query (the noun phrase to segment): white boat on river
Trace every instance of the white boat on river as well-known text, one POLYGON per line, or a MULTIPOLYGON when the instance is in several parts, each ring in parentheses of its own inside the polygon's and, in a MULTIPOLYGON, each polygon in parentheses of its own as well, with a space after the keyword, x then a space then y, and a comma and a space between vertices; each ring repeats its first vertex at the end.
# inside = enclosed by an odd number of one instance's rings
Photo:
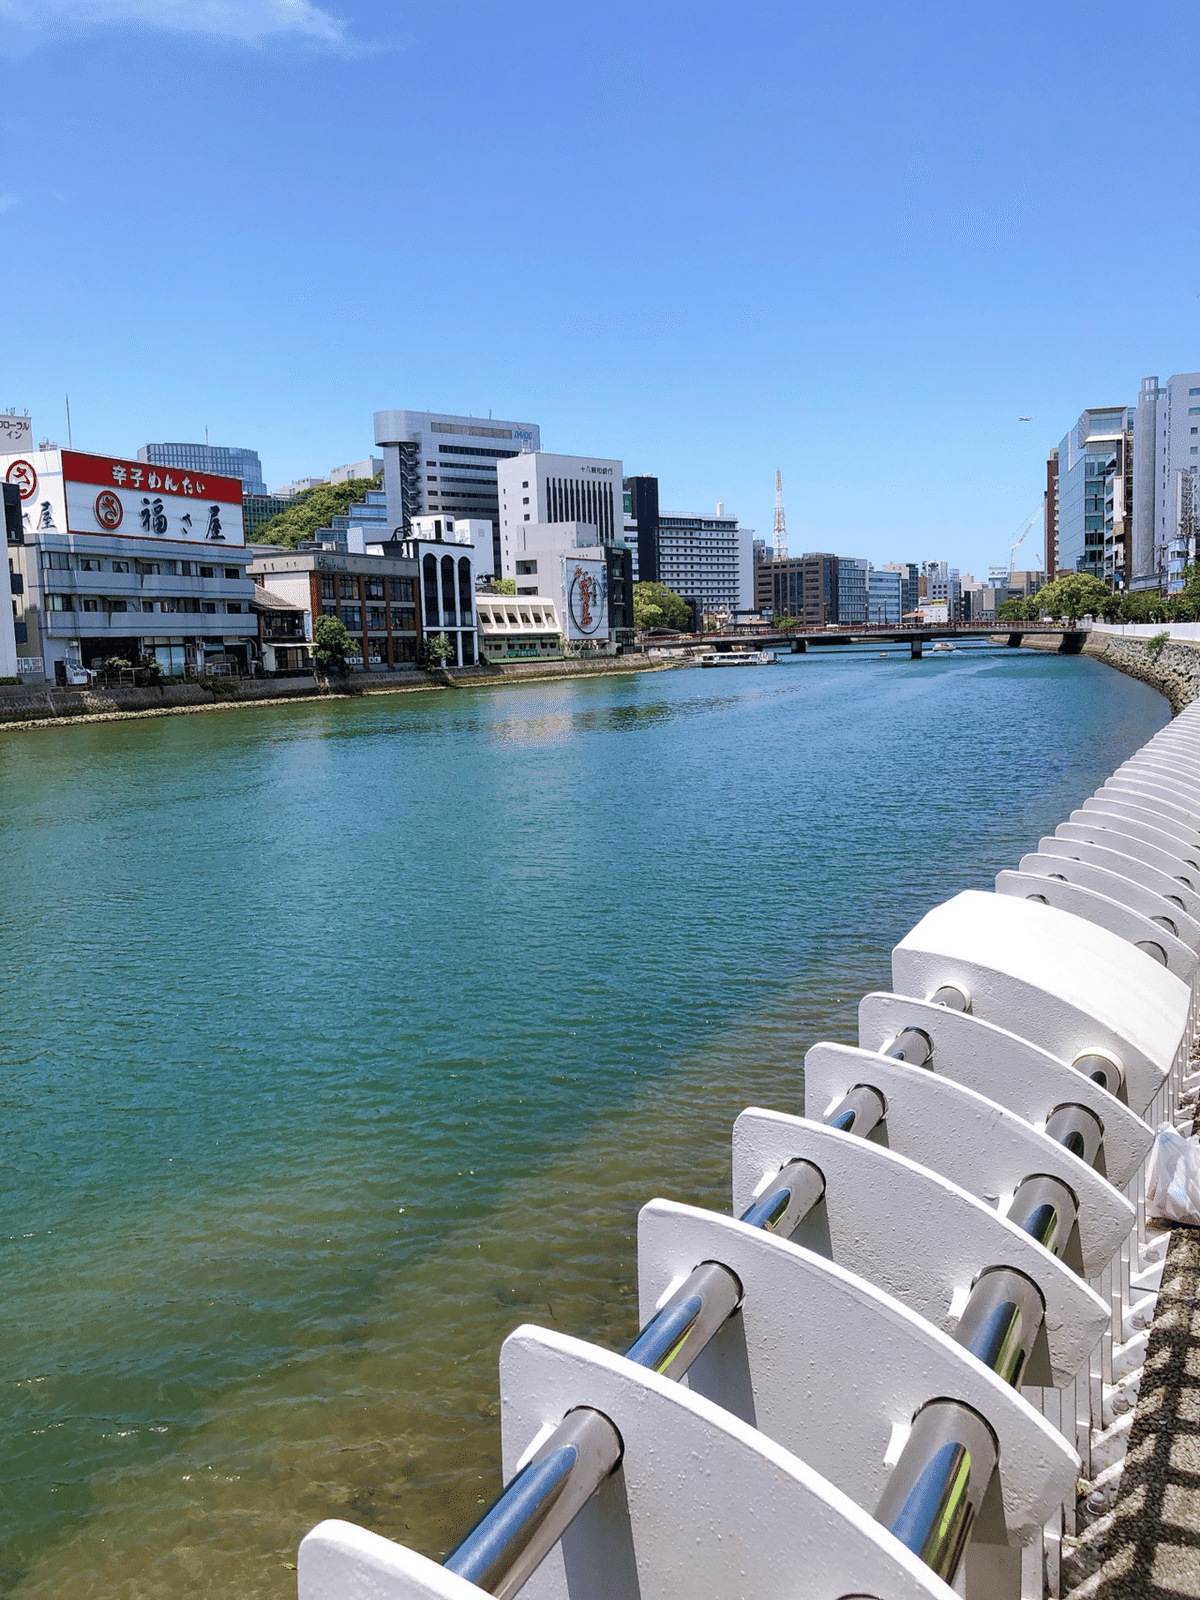
POLYGON ((730 667, 775 664, 776 658, 772 651, 759 650, 757 651, 732 651, 722 652, 716 651, 708 652, 700 656, 700 665, 705 668, 718 667, 730 667))

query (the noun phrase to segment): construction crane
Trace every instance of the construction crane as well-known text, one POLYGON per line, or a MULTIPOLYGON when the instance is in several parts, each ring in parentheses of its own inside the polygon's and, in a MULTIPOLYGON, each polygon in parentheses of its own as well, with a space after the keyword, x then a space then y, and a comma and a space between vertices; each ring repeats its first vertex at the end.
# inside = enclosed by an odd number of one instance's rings
POLYGON ((774 559, 784 560, 788 555, 787 543, 786 515, 783 500, 781 471, 777 469, 773 527, 774 559))
POLYGON ((1043 515, 1044 501, 1035 510, 1025 524, 1017 539, 1010 547, 1008 567, 1008 571, 1010 579, 1014 568, 1015 551, 1023 542, 1037 520, 1043 515))

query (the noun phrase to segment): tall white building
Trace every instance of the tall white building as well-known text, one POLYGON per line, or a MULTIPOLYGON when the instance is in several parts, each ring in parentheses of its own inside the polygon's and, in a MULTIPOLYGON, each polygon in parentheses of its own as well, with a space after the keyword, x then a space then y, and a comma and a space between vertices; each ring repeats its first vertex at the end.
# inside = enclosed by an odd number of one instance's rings
POLYGON ((882 568, 869 567, 867 574, 867 622, 877 624, 899 624, 902 616, 902 600, 904 576, 895 563, 882 568))
POLYGON ((1134 421, 1133 480, 1133 529, 1132 588, 1166 588, 1169 593, 1181 589, 1185 564, 1197 557, 1197 491, 1200 468, 1200 372, 1173 375, 1161 386, 1156 376, 1143 378, 1134 421))
POLYGON ((754 530, 739 527, 737 516, 726 515, 720 502, 715 514, 662 513, 659 518, 659 580, 684 599, 696 601, 702 614, 727 613, 754 607, 754 530))
POLYGON ((374 413, 375 440, 382 448, 388 519, 394 538, 408 534, 413 516, 437 515, 491 520, 493 528, 493 550, 490 564, 485 551, 477 551, 477 567, 482 572, 500 572, 498 465, 522 452, 540 449, 540 430, 537 424, 403 410, 387 410, 374 413))
POLYGON ((530 529, 536 529, 535 541, 540 548, 552 543, 577 546, 582 538, 589 544, 609 546, 624 542, 625 530, 622 489, 622 462, 615 459, 559 455, 533 450, 498 462, 496 470, 499 499, 499 574, 507 579, 516 575, 516 564, 530 543, 530 529), (547 525, 560 525, 563 529, 561 542, 547 531, 547 525))

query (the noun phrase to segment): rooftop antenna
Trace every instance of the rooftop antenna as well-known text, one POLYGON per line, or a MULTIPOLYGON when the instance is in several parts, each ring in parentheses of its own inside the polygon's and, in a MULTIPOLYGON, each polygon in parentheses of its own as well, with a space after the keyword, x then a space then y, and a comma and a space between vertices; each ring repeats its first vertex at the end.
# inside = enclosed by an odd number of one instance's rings
POLYGON ((777 469, 773 528, 774 556, 777 561, 787 558, 787 540, 786 517, 782 494, 782 484, 781 471, 777 469))
POLYGON ((69 401, 69 393, 65 394, 66 412, 66 417, 68 425, 68 434, 69 448, 73 450, 73 443, 70 408, 69 401))
POLYGON ((209 430, 206 424, 205 431, 206 448, 210 447, 209 446, 209 430))

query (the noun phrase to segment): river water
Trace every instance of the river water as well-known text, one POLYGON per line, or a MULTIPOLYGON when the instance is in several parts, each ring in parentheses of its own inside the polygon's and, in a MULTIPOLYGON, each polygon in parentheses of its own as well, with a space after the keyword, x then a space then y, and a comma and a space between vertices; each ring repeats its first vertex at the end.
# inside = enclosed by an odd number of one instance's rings
POLYGON ((497 1488, 497 1350, 507 1330, 529 1319, 620 1347, 635 1331, 633 1234, 638 1205, 656 1194, 728 1209, 728 1129, 744 1104, 803 1109, 802 1052, 822 1036, 854 1042, 857 998, 888 983, 889 949, 929 906, 966 887, 985 887, 1169 718, 1165 699, 1090 660, 984 648, 911 662, 905 653, 824 652, 738 672, 678 671, 474 692, 428 694, 0 734, 5 1024, 0 1036, 5 1270, 2 1582, 19 1597, 294 1596, 295 1543, 322 1516, 343 1516, 440 1555, 497 1488))

